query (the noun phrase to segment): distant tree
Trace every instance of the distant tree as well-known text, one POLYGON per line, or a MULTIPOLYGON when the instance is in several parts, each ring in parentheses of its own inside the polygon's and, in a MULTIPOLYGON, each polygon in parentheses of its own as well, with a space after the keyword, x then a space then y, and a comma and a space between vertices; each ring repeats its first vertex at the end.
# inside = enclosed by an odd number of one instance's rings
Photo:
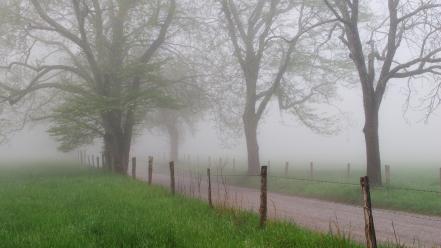
MULTIPOLYGON (((439 40, 441 28, 439 17, 441 13, 441 1, 387 0, 387 17, 371 18, 378 21, 365 22, 362 18, 362 2, 358 0, 345 1, 341 0, 323 0, 339 22, 338 26, 343 34, 339 38, 349 52, 349 56, 357 70, 363 95, 363 103, 365 118, 365 122, 363 130, 366 144, 367 174, 372 184, 381 186, 381 168, 379 136, 379 112, 381 103, 389 82, 393 79, 406 78, 410 80, 424 74, 437 74, 441 73, 440 61, 441 47, 439 40)), ((366 4, 371 2, 365 0, 366 4)))
MULTIPOLYGON (((231 72, 231 84, 227 84, 229 88, 224 93, 231 102, 223 117, 230 118, 232 113, 242 113, 243 127, 246 139, 248 160, 248 172, 253 175, 259 171, 259 148, 257 136, 258 126, 272 98, 277 96, 280 109, 293 114, 305 125, 315 131, 319 132, 330 131, 331 120, 321 113, 314 113, 314 105, 321 102, 326 102, 334 93, 333 85, 338 77, 330 68, 342 68, 337 66, 330 66, 334 63, 338 63, 332 50, 328 50, 327 43, 332 35, 333 24, 336 20, 323 4, 311 1, 265 0, 246 1, 236 0, 219 0, 223 16, 221 20, 221 26, 227 33, 236 60, 232 66, 239 68, 239 72, 231 72), (237 107, 243 108, 237 112, 237 107), (324 50, 328 52, 319 53, 324 50)), ((227 120, 228 126, 232 122, 227 120)))
POLYGON ((179 145, 183 142, 186 133, 195 131, 196 123, 202 119, 209 106, 209 102, 205 88, 211 86, 199 81, 199 77, 196 70, 188 65, 183 62, 182 58, 168 64, 162 72, 162 79, 167 82, 168 86, 166 89, 167 94, 175 99, 177 106, 174 108, 157 108, 146 114, 145 122, 148 129, 158 130, 163 133, 167 133, 169 145, 169 157, 171 161, 178 161, 179 155, 179 145))
POLYGON ((149 119, 150 124, 155 126, 152 128, 159 130, 167 135, 169 147, 169 159, 172 161, 178 161, 179 157, 179 147, 183 141, 185 136, 186 132, 194 130, 196 124, 197 118, 200 113, 191 112, 189 108, 181 108, 177 110, 165 109, 159 109, 155 111, 153 115, 149 119))
POLYGON ((95 123, 101 128, 98 132, 103 139, 106 154, 110 155, 117 172, 125 173, 128 165, 130 147, 134 130, 138 122, 137 115, 145 109, 167 103, 167 97, 161 85, 155 84, 151 77, 165 60, 161 49, 172 30, 172 23, 176 13, 176 0, 154 1, 74 0, 70 1, 36 0, 7 0, 1 8, 6 8, 11 20, 7 28, 12 32, 4 35, 9 42, 14 43, 15 52, 8 55, 1 67, 7 74, 5 80, 1 82, 1 88, 8 93, 3 99, 12 104, 25 100, 30 93, 45 89, 49 89, 66 93, 63 104, 55 109, 58 125, 51 130, 54 135, 65 135, 63 149, 69 149, 76 144, 84 143, 92 134, 91 129, 78 129, 79 125, 95 123), (76 135, 89 135, 80 138, 76 135), (25 77, 17 77, 22 73, 25 77))

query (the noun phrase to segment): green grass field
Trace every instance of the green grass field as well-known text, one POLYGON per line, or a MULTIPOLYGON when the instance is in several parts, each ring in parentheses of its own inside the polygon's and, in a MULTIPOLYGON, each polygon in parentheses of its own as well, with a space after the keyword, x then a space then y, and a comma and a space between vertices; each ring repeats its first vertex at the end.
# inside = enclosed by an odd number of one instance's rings
MULTIPOLYGON (((276 166, 276 164, 283 165, 283 161, 270 166, 268 173, 268 187, 270 191, 301 196, 359 205, 361 204, 361 193, 359 183, 359 178, 365 174, 361 167, 352 168, 349 178, 345 165, 329 167, 320 167, 320 165, 315 165, 314 174, 314 180, 323 182, 310 182, 309 165, 299 165, 295 166, 291 165, 286 175, 284 172, 284 166, 276 166)), ((391 182, 390 186, 371 189, 372 204, 374 208, 381 208, 399 210, 430 215, 441 215, 441 198, 440 187, 439 168, 426 166, 426 167, 407 166, 395 167, 391 166, 391 182), (410 189, 416 189, 424 191, 408 190, 410 189), (435 192, 423 192, 426 190, 435 192)), ((222 175, 226 175, 227 182, 230 184, 254 188, 258 188, 260 184, 259 177, 241 176, 236 175, 246 175, 245 166, 237 166, 234 171, 230 165, 222 169, 222 175)), ((176 164, 182 168, 198 170, 205 176, 205 169, 193 167, 183 164, 176 164)), ((212 174, 221 174, 219 169, 213 168, 212 174)), ((165 169, 164 173, 169 173, 165 169)))
POLYGON ((205 203, 180 196, 171 196, 166 189, 148 186, 144 183, 127 177, 102 172, 97 170, 67 166, 25 166, 21 167, 0 167, 0 247, 159 247, 360 247, 351 242, 328 235, 319 234, 304 230, 291 224, 271 221, 265 229, 258 228, 258 219, 255 214, 221 209, 210 209, 205 203))

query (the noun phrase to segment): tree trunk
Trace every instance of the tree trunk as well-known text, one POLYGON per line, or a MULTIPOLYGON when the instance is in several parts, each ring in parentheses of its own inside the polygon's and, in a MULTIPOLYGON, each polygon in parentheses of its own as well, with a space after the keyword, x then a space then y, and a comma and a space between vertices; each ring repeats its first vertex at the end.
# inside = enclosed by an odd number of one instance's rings
POLYGON ((116 138, 114 143, 113 144, 113 151, 112 155, 113 161, 114 171, 121 174, 127 174, 127 173, 129 161, 130 143, 128 146, 125 142, 125 138, 121 137, 117 139, 116 138))
POLYGON ((113 170, 113 168, 112 163, 113 165, 112 158, 112 142, 110 133, 106 132, 104 135, 103 139, 104 147, 103 152, 104 156, 104 161, 102 161, 103 165, 103 168, 105 168, 109 170, 113 170))
POLYGON ((129 157, 131 141, 131 132, 124 132, 119 121, 119 118, 115 118, 114 113, 108 115, 104 120, 105 134, 104 145, 109 157, 108 161, 109 161, 113 171, 122 174, 126 174, 128 169, 129 157))
POLYGON ((248 174, 257 175, 259 172, 260 165, 259 156, 259 148, 257 138, 257 119, 250 115, 244 115, 244 127, 247 147, 248 163, 248 174))
POLYGON ((365 104, 365 125, 363 130, 365 138, 366 149, 367 169, 367 175, 372 186, 379 186, 382 184, 381 173, 381 164, 379 144, 379 121, 378 114, 379 110, 375 104, 365 104))
POLYGON ((170 155, 170 160, 175 162, 178 160, 179 152, 179 132, 177 128, 174 124, 171 124, 167 125, 167 130, 169 135, 170 155))

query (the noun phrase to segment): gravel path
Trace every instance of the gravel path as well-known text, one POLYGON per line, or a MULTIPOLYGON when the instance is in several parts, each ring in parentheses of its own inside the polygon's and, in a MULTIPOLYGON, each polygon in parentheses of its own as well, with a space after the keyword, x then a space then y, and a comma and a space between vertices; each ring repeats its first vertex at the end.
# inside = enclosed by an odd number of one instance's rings
MULTIPOLYGON (((268 192, 269 218, 282 219, 292 221, 299 225, 313 230, 327 233, 331 229, 334 234, 338 232, 343 234, 350 238, 364 243, 364 224, 362 207, 357 206, 307 198, 268 192)), ((396 243, 397 238, 401 244, 411 247, 441 247, 441 218, 389 210, 375 209, 373 213, 377 237, 377 241, 396 243)), ((221 204, 258 212, 260 192, 254 189, 222 184, 214 182, 212 188, 213 199, 216 204, 221 204)), ((206 200, 207 192, 207 185, 205 181, 199 181, 195 178, 183 177, 178 175, 176 181, 176 190, 188 195, 206 200)), ((169 187, 170 180, 168 175, 160 174, 153 174, 153 183, 169 187)), ((147 175, 146 170, 140 170, 137 175, 147 175)), ((139 179, 146 180, 146 176, 140 176, 139 179)))

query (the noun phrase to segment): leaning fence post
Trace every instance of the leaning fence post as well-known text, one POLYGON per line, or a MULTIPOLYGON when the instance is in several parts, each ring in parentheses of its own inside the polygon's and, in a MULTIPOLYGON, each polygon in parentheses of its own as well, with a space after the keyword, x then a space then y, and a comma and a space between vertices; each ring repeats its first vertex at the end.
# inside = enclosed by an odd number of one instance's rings
POLYGON ((261 166, 261 188, 260 203, 260 207, 259 211, 260 215, 260 227, 264 227, 267 219, 267 166, 261 166))
POLYGON ((390 165, 385 165, 385 169, 386 185, 388 185, 389 187, 390 183, 390 165))
POLYGON ((377 246, 376 241, 376 237, 373 218, 372 211, 370 192, 369 181, 367 176, 365 176, 360 178, 360 183, 363 195, 363 206, 365 225, 365 232, 367 248, 376 248, 377 246))
POLYGON ((172 161, 169 163, 170 169, 170 175, 171 191, 172 195, 176 194, 175 193, 175 184, 174 167, 174 161, 172 161))
POLYGON ((313 180, 314 178, 314 167, 313 169, 314 165, 312 161, 310 163, 310 179, 313 180))
POLYGON ((97 156, 96 159, 97 168, 100 168, 99 156, 97 156))
POLYGON ((148 184, 150 185, 152 184, 152 180, 153 166, 153 156, 149 156, 148 163, 148 184))
POLYGON ((288 175, 289 163, 290 162, 286 161, 285 166, 285 176, 288 175))
POLYGON ((135 179, 136 179, 136 157, 132 157, 132 178, 135 179))
POLYGON ((210 168, 207 168, 208 185, 208 197, 209 207, 213 208, 212 199, 211 184, 211 175, 210 168))

